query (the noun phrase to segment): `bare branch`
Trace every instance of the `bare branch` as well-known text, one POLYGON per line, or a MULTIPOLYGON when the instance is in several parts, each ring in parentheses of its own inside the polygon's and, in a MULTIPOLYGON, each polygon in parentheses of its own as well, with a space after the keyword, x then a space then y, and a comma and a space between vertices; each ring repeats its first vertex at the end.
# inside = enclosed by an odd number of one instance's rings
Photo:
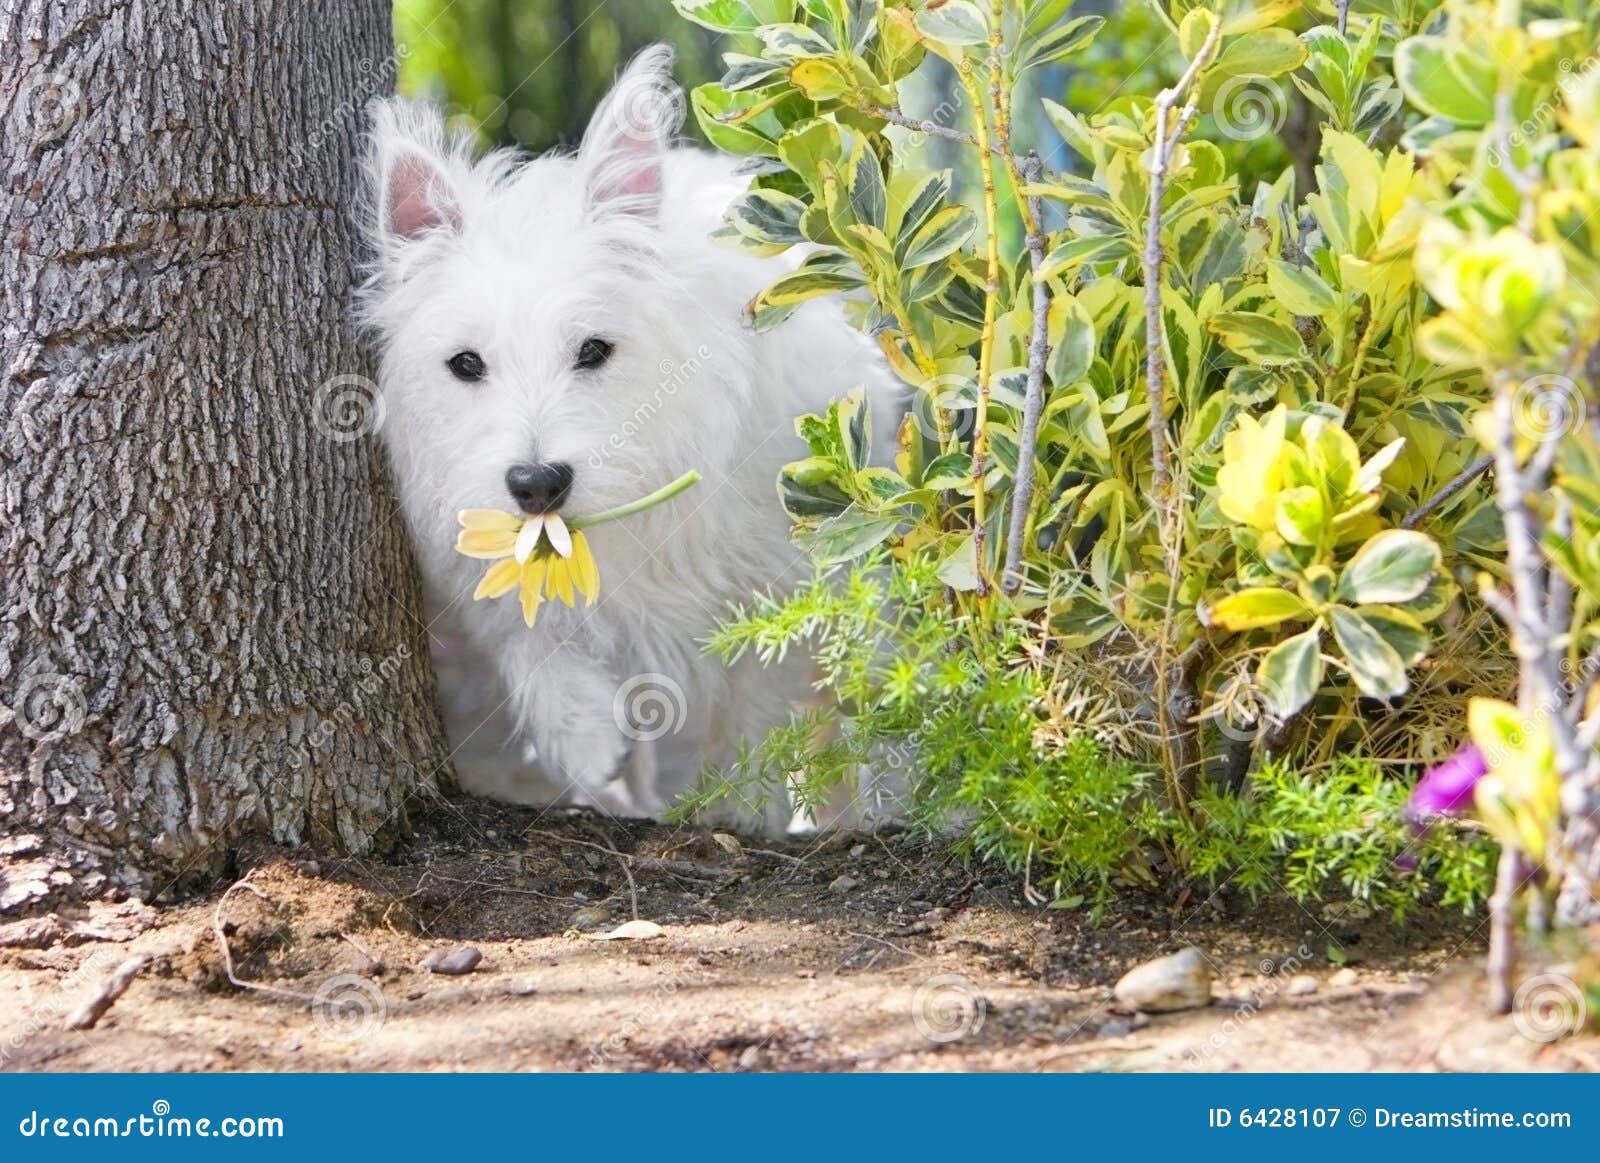
POLYGON ((1424 521, 1446 503, 1484 475, 1494 464, 1494 455, 1485 454, 1470 463, 1463 471, 1405 517, 1400 524, 1401 528, 1412 529, 1424 521))
MULTIPOLYGON (((1033 318, 1028 354, 1028 372, 1008 537, 1002 587, 1007 594, 1016 594, 1023 582, 1021 563, 1028 535, 1029 519, 1035 487, 1035 463, 1038 432, 1043 406, 1045 369, 1049 354, 1048 319, 1051 297, 1049 284, 1038 277, 1045 259, 1045 240, 1042 224, 1042 206, 1037 198, 1029 198, 1032 227, 1026 240, 1032 272, 1033 318)), ((1034 155, 1022 160, 1019 171, 1028 182, 1037 182, 1043 166, 1034 155)))

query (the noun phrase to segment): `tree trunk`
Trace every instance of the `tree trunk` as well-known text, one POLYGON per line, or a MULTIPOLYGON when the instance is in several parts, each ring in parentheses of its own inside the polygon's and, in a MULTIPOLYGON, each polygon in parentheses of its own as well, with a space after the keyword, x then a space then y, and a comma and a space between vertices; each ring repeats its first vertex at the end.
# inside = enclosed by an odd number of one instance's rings
POLYGON ((234 843, 246 836, 360 852, 403 829, 408 796, 449 784, 413 564, 373 433, 383 414, 347 318, 354 263, 357 138, 365 101, 393 84, 386 0, 145 0, 0 0, 0 293, 0 914, 119 888, 147 895, 226 869, 234 843))

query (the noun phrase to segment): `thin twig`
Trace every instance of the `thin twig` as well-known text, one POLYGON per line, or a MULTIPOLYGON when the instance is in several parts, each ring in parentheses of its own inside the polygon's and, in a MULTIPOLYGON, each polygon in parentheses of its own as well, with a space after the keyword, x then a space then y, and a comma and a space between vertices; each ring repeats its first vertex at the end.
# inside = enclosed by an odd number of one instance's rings
MULTIPOLYGON (((1035 465, 1038 431, 1043 408, 1045 369, 1049 353, 1048 322, 1051 294, 1049 283, 1039 277, 1045 258, 1045 240, 1042 224, 1042 206, 1038 198, 1029 196, 1031 226, 1026 239, 1032 273, 1033 319, 1028 354, 1028 373, 1010 521, 1001 589, 1008 594, 1015 594, 1023 584, 1022 558, 1028 537, 1029 519, 1035 486, 1035 465)), ((1037 182, 1043 165, 1031 153, 1019 166, 1019 173, 1027 182, 1037 182)))
POLYGON ((316 998, 310 994, 248 981, 238 977, 222 918, 223 908, 230 896, 240 889, 250 891, 259 899, 270 904, 270 899, 265 893, 250 882, 248 874, 224 891, 215 906, 213 916, 213 932, 218 945, 226 976, 230 983, 238 988, 286 998, 306 1004, 315 1004, 316 998))
POLYGON ((1415 509, 1404 517, 1400 524, 1401 528, 1412 529, 1424 521, 1446 503, 1484 475, 1494 464, 1494 454, 1484 454, 1469 464, 1462 472, 1415 509))
POLYGON ((118 999, 123 995, 135 979, 150 963, 150 957, 136 956, 121 963, 116 970, 97 987, 94 992, 69 1015, 66 1021, 67 1028, 74 1030, 85 1030, 93 1028, 118 999))

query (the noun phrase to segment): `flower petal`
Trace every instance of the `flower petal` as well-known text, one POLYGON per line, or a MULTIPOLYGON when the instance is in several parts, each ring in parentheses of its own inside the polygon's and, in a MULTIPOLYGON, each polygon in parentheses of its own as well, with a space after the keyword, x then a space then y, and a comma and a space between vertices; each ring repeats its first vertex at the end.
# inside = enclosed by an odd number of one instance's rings
POLYGON ((545 515, 545 532, 551 545, 562 558, 570 557, 573 550, 572 536, 560 514, 551 513, 545 515))
POLYGON ((542 599, 541 590, 545 582, 546 570, 546 558, 533 558, 522 567, 520 598, 525 624, 529 627, 534 626, 538 608, 542 599))
POLYGON ((484 530, 464 528, 459 534, 456 546, 457 552, 469 557, 484 559, 493 559, 511 556, 515 543, 515 535, 497 530, 484 530))
POLYGON ((521 515, 498 510, 486 509, 469 509, 458 512, 458 521, 464 528, 487 532, 496 531, 514 535, 521 526, 523 519, 521 515))
POLYGON ((552 557, 547 559, 549 563, 549 571, 546 583, 546 597, 556 598, 570 607, 576 605, 572 581, 572 565, 566 558, 552 557))
POLYGON ((545 520, 543 515, 534 515, 527 518, 515 538, 515 554, 517 562, 526 562, 537 545, 545 520))
POLYGON ((496 562, 485 574, 473 594, 474 600, 500 597, 517 587, 522 577, 522 567, 512 558, 505 558, 496 562))
POLYGON ((574 531, 573 536, 573 549, 571 560, 573 577, 577 590, 582 593, 588 603, 592 603, 598 598, 599 582, 597 565, 583 533, 574 531))

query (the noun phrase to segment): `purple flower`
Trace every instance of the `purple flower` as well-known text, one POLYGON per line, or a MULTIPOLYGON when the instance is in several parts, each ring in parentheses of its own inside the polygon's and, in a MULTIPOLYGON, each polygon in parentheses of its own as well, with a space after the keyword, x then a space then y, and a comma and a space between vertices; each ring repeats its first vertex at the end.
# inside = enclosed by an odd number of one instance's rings
POLYGON ((1461 814, 1472 806, 1476 786, 1488 770, 1485 758, 1477 746, 1469 744, 1441 763, 1427 770, 1415 787, 1405 809, 1407 819, 1419 822, 1436 816, 1461 814))

